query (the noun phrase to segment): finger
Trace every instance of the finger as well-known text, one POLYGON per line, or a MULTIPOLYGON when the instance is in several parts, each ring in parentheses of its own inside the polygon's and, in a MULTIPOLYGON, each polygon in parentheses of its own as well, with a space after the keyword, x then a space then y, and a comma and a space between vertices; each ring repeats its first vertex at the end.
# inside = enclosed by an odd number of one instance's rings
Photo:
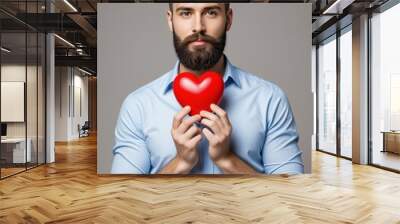
POLYGON ((226 112, 221 108, 217 105, 215 104, 211 104, 210 107, 210 109, 218 115, 218 116, 223 117, 221 116, 226 116, 226 112))
POLYGON ((188 145, 189 144, 193 146, 196 146, 200 141, 202 137, 201 133, 197 135, 190 140, 189 141, 188 145))
POLYGON ((218 116, 208 111, 206 111, 202 110, 201 112, 200 110, 200 115, 203 117, 205 117, 209 119, 210 120, 218 120, 219 118, 218 116))
POLYGON ((178 130, 178 132, 183 134, 184 133, 190 128, 193 124, 201 119, 201 116, 199 115, 195 115, 191 117, 189 117, 189 118, 182 121, 177 130, 178 130))
POLYGON ((192 125, 184 134, 184 139, 190 139, 195 135, 199 133, 200 133, 200 129, 194 125, 192 125))
POLYGON ((191 109, 190 106, 186 106, 180 110, 174 117, 173 122, 173 128, 176 129, 177 129, 182 121, 183 118, 189 113, 191 109))
POLYGON ((206 118, 203 118, 201 121, 201 123, 205 125, 212 130, 213 133, 214 131, 214 134, 220 133, 221 128, 219 124, 218 123, 218 122, 210 120, 206 118))
POLYGON ((211 132, 211 131, 206 128, 205 127, 202 131, 205 136, 210 143, 214 137, 214 136, 211 132))
POLYGON ((230 123, 229 120, 227 112, 221 108, 217 105, 215 104, 211 104, 210 106, 211 110, 217 114, 222 120, 224 124, 225 125, 230 123))

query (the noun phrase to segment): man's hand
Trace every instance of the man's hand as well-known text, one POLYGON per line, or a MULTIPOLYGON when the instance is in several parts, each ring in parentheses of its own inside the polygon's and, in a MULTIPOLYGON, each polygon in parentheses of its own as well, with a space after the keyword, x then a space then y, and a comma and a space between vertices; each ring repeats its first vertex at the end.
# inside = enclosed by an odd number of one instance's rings
POLYGON ((201 130, 194 123, 202 118, 200 115, 195 115, 184 120, 183 119, 191 110, 190 106, 186 106, 179 112, 174 116, 171 134, 176 147, 177 152, 176 157, 159 173, 177 173, 184 174, 189 173, 199 160, 199 154, 196 148, 201 139, 201 130))
POLYGON ((201 111, 200 114, 203 118, 200 122, 212 130, 211 131, 204 127, 202 131, 209 142, 209 154, 211 158, 218 167, 222 169, 224 173, 236 174, 241 173, 254 174, 258 173, 253 168, 243 161, 233 153, 230 149, 230 139, 232 130, 232 126, 229 120, 227 113, 221 108, 214 104, 211 104, 210 108, 214 113, 206 111, 201 111))
POLYGON ((209 154, 212 160, 216 163, 222 159, 224 159, 228 157, 230 153, 230 138, 232 129, 227 113, 222 109, 215 104, 211 104, 210 108, 216 114, 206 111, 201 111, 200 114, 203 117, 200 122, 212 130, 211 131, 205 127, 202 131, 208 140, 209 142, 209 154))

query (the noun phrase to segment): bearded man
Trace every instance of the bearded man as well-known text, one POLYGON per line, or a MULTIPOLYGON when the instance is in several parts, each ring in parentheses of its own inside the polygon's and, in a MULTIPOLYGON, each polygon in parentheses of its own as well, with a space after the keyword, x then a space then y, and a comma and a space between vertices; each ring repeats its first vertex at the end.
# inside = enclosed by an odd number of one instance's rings
POLYGON ((170 3, 167 13, 168 24, 173 36, 173 42, 178 59, 172 70, 128 95, 122 104, 115 131, 115 141, 111 174, 187 174, 191 173, 210 174, 233 173, 298 174, 304 172, 302 153, 298 146, 299 138, 293 114, 286 95, 278 86, 272 83, 238 68, 231 64, 224 52, 228 32, 232 26, 233 12, 228 3, 170 3), (224 88, 222 100, 219 105, 210 104, 211 112, 203 111, 190 117, 190 106, 181 107, 174 96, 172 85, 177 73, 190 72, 198 76, 206 71, 215 71, 223 76, 224 88))

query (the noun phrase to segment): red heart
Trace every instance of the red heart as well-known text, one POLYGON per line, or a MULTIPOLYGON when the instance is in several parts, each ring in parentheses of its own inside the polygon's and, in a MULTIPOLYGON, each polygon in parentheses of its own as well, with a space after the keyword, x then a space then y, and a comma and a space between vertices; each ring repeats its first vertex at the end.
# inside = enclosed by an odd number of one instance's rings
POLYGON ((207 71, 202 74, 198 77, 192 73, 188 72, 185 72, 178 74, 173 83, 173 91, 177 100, 181 105, 183 107, 187 105, 191 107, 190 115, 199 114, 201 110, 211 111, 210 106, 212 103, 219 104, 222 98, 223 93, 224 89, 224 85, 222 77, 219 73, 212 71, 207 71))

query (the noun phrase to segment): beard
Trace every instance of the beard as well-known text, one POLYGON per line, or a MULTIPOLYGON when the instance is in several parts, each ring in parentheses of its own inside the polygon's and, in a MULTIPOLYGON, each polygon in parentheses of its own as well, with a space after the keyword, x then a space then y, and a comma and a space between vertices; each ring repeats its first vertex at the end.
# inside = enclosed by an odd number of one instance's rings
POLYGON ((221 37, 217 39, 199 32, 193 34, 189 36, 182 40, 176 35, 175 30, 173 30, 173 40, 176 53, 181 63, 187 68, 194 71, 204 71, 209 69, 213 67, 219 60, 223 53, 225 47, 226 41, 226 26, 225 30, 221 37), (189 48, 189 44, 197 40, 200 39, 211 45, 211 49, 209 46, 195 47, 192 52, 189 48))

